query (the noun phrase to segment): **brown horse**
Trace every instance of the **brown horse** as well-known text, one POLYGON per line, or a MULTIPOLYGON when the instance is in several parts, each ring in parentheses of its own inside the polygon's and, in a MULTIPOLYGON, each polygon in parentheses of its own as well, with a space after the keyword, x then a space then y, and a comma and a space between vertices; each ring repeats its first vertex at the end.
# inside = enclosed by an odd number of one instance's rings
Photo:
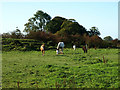
POLYGON ((87 50, 86 46, 82 46, 84 47, 82 48, 85 54, 86 52, 87 54, 87 50))

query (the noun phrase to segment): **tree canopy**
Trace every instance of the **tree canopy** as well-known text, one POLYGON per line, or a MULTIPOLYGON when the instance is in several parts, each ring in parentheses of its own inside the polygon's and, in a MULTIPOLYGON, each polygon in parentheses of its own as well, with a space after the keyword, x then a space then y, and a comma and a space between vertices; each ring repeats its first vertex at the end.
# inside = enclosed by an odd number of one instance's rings
POLYGON ((105 38, 104 36, 104 40, 107 41, 112 41, 114 39, 110 36, 106 36, 105 38))
POLYGON ((38 10, 34 15, 34 16, 30 18, 26 24, 24 25, 25 27, 24 32, 26 32, 35 31, 35 32, 40 30, 43 31, 44 31, 44 29, 47 23, 50 21, 51 17, 51 16, 44 12, 40 10, 38 10))
POLYGON ((30 33, 28 32, 33 31, 35 32, 40 31, 44 31, 52 33, 58 35, 74 35, 76 34, 81 35, 85 34, 91 36, 98 35, 99 37, 100 33, 101 32, 99 32, 97 27, 91 27, 90 31, 88 31, 74 19, 67 19, 63 17, 58 16, 54 17, 51 21, 51 16, 44 12, 40 10, 38 10, 34 15, 34 16, 30 18, 26 24, 24 25, 25 27, 24 32, 30 33))
POLYGON ((61 30, 57 31, 56 35, 57 34, 63 35, 61 34, 70 35, 76 35, 74 34, 83 35, 85 33, 87 33, 86 29, 81 25, 79 25, 79 23, 75 21, 74 22, 70 20, 67 20, 63 22, 61 26, 61 30))
POLYGON ((73 35, 77 34, 82 35, 85 33, 87 33, 86 29, 81 25, 80 26, 78 22, 75 21, 77 20, 71 19, 67 19, 62 17, 58 17, 58 16, 54 18, 46 25, 46 30, 49 32, 54 33, 52 34, 64 35, 62 34, 67 35, 73 35))
POLYGON ((61 28, 62 23, 66 20, 66 19, 62 17, 57 16, 55 17, 51 20, 49 21, 51 22, 47 23, 46 28, 47 31, 53 33, 53 34, 60 30, 61 28))
POLYGON ((100 32, 99 32, 97 27, 94 26, 90 28, 90 31, 88 31, 89 35, 90 36, 94 36, 95 35, 99 36, 100 34, 100 32))

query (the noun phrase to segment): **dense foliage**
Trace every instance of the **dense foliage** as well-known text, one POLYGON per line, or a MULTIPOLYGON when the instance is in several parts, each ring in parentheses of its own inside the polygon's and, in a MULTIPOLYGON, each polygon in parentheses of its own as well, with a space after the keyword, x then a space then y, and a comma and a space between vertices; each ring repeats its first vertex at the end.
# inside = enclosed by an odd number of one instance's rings
POLYGON ((82 35, 88 32, 86 30, 82 25, 79 25, 79 23, 72 19, 67 19, 60 17, 56 17, 52 19, 46 26, 46 30, 52 33, 54 33, 61 36, 69 35, 73 35, 77 34, 82 35))
POLYGON ((35 15, 34 13, 34 17, 31 18, 27 21, 29 22, 24 25, 25 27, 24 32, 30 33, 28 32, 33 31, 35 32, 40 30, 43 31, 44 31, 44 29, 47 23, 50 21, 51 17, 51 16, 44 12, 40 10, 39 9, 36 13, 35 15))
POLYGON ((100 34, 100 32, 99 32, 97 27, 94 26, 93 28, 92 26, 89 32, 88 30, 89 36, 94 36, 95 35, 99 36, 100 34))
POLYGON ((62 23, 65 21, 66 21, 66 19, 62 17, 57 16, 55 17, 51 20, 49 21, 51 22, 47 23, 46 28, 47 31, 53 33, 53 34, 60 30, 61 28, 62 23))
POLYGON ((110 36, 106 36, 105 38, 104 36, 104 40, 107 41, 112 41, 114 39, 110 36))
MULTIPOLYGON (((46 38, 42 38, 39 40, 37 39, 41 37, 38 37, 35 41, 34 39, 36 38, 32 39, 17 39, 3 38, 2 41, 2 49, 3 51, 18 50, 23 51, 38 50, 36 51, 40 50, 40 46, 44 43, 45 43, 46 47, 45 46, 46 51, 48 49, 56 48, 58 42, 55 42, 55 40, 58 41, 64 41, 65 43, 65 47, 67 48, 71 48, 73 44, 74 46, 74 43, 77 47, 81 47, 87 43, 89 49, 90 48, 106 48, 110 47, 111 48, 115 48, 120 47, 118 43, 120 43, 120 41, 116 40, 110 42, 104 41, 100 38, 97 36, 90 37, 86 37, 82 38, 84 37, 78 35, 63 37, 58 37, 54 35, 55 36, 51 35, 53 36, 49 36, 46 38), (42 39, 44 39, 44 42, 43 41, 42 39), (87 38, 87 40, 84 39, 87 38)), ((32 34, 35 35, 37 34, 34 34, 35 32, 32 34)))

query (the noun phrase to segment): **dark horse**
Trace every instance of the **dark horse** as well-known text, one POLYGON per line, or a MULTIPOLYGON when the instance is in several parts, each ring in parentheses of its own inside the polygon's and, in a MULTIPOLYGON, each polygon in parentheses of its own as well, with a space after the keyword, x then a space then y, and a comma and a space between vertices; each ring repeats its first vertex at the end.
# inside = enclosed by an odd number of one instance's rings
POLYGON ((87 50, 86 46, 82 46, 84 47, 82 48, 85 54, 86 52, 87 54, 87 50))

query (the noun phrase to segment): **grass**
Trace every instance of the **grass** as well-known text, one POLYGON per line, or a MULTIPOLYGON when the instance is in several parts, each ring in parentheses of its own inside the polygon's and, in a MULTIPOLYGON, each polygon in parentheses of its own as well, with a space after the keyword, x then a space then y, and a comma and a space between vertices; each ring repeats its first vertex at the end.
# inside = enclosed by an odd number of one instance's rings
POLYGON ((119 88, 118 71, 118 52, 119 54, 118 49, 90 49, 87 54, 83 52, 81 48, 76 49, 75 51, 72 49, 65 48, 64 50, 64 54, 62 55, 56 55, 56 54, 55 50, 49 50, 45 52, 45 56, 42 56, 41 52, 39 51, 25 51, 27 52, 15 51, 3 52, 2 55, 2 87, 5 88, 18 88, 18 86, 21 88, 119 88), (104 63, 103 58, 103 57, 104 55, 104 59, 108 62, 104 63))

